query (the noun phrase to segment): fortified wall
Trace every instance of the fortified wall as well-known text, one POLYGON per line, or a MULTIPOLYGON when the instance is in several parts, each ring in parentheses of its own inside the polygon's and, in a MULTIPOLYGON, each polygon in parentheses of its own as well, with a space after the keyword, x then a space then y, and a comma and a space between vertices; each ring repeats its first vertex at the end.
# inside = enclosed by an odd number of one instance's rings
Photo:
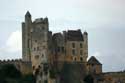
POLYGON ((13 64, 21 73, 25 75, 28 74, 32 74, 32 67, 31 62, 26 62, 21 60, 23 59, 8 60, 10 59, 6 60, 0 60, 0 65, 13 64))

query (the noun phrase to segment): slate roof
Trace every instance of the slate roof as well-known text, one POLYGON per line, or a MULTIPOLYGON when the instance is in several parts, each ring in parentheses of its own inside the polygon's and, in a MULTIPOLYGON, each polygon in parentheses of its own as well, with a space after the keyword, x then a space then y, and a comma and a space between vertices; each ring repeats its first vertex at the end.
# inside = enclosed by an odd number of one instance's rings
POLYGON ((91 64, 102 65, 93 55, 88 61, 88 64, 91 64))
POLYGON ((83 41, 83 36, 81 30, 68 30, 66 34, 66 40, 73 41, 83 41))

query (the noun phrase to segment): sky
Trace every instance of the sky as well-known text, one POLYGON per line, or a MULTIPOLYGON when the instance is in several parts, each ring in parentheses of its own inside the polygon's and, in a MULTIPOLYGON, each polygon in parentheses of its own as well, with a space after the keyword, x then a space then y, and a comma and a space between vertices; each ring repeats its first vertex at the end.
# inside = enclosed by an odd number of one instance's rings
POLYGON ((27 10, 28 12, 29 10, 32 16, 32 20, 43 17, 43 18, 47 16, 49 19, 49 29, 54 32, 60 32, 64 30, 74 29, 72 30, 80 29, 83 31, 81 32, 87 31, 88 33, 89 57, 92 56, 96 56, 96 57, 103 65, 103 70, 104 72, 115 71, 120 71, 125 70, 125 18, 125 0, 0 0, 0 52, 0 58, 1 60, 8 59, 18 59, 22 58, 22 41, 21 24, 24 20, 24 16, 27 10))

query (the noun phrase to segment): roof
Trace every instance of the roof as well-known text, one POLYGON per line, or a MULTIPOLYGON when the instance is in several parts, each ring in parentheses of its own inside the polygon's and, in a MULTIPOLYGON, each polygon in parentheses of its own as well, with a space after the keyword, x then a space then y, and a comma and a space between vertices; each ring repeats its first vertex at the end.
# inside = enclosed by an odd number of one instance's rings
POLYGON ((29 11, 27 11, 25 15, 26 16, 32 17, 31 16, 31 15, 29 11))
POLYGON ((88 61, 88 64, 91 64, 102 65, 93 55, 88 61))
POLYGON ((68 30, 66 34, 66 39, 70 41, 83 41, 83 36, 81 30, 68 30))
POLYGON ((85 31, 84 34, 87 35, 89 34, 85 31))

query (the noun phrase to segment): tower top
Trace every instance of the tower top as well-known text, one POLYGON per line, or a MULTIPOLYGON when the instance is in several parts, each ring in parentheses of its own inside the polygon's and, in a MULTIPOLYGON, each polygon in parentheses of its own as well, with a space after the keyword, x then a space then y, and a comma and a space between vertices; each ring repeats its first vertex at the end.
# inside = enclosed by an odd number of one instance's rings
POLYGON ((31 17, 31 15, 29 11, 27 11, 25 15, 26 16, 31 17))
POLYGON ((85 31, 84 34, 87 35, 88 35, 87 31, 85 31))

